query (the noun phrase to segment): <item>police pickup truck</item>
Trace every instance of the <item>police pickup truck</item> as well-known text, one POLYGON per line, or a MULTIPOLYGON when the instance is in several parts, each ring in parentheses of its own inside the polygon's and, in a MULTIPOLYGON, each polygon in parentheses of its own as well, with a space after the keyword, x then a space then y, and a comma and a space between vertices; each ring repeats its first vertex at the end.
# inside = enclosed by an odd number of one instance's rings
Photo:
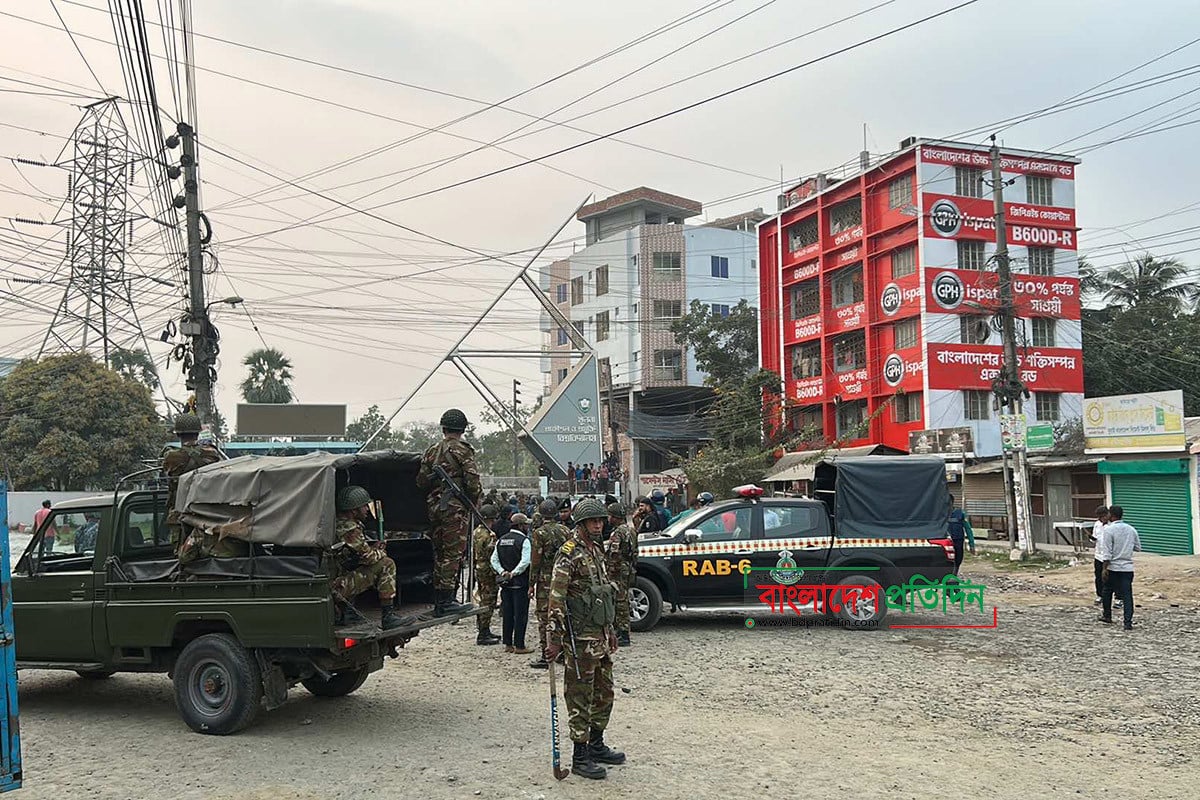
POLYGON ((954 571, 954 548, 947 530, 950 498, 943 461, 934 457, 870 457, 819 463, 814 469, 815 498, 769 498, 756 486, 739 487, 734 499, 713 503, 673 523, 665 531, 640 537, 636 581, 631 590, 632 630, 649 631, 659 622, 665 602, 673 612, 697 609, 763 613, 769 608, 759 601, 755 584, 878 586, 879 603, 843 603, 827 615, 838 617, 844 626, 875 628, 889 612, 883 597, 888 587, 905 585, 915 574, 937 582, 954 571))

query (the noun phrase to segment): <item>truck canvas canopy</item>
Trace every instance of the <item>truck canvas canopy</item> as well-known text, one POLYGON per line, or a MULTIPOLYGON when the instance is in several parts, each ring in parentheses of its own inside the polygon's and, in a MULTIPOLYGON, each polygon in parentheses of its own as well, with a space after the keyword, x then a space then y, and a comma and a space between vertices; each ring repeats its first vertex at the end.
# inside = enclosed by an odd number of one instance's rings
POLYGON ((245 456, 212 464, 181 476, 175 504, 185 525, 199 527, 244 541, 288 547, 331 547, 335 540, 335 495, 338 487, 351 483, 365 487, 373 498, 382 500, 389 530, 424 531, 429 526, 424 493, 416 487, 415 477, 420 465, 421 455, 388 450, 344 455, 314 453, 298 456, 245 456))
POLYGON ((816 471, 817 492, 821 496, 832 490, 834 497, 834 513, 837 535, 841 537, 886 538, 946 538, 948 534, 948 517, 950 510, 950 494, 946 480, 944 460, 938 458, 911 456, 872 456, 859 459, 842 459, 818 464, 816 471))

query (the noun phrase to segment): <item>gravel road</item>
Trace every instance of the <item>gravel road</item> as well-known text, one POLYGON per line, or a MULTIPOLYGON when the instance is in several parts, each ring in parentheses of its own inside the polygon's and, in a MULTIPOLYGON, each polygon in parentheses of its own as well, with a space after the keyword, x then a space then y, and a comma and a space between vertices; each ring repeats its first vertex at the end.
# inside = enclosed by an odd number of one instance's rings
MULTIPOLYGON (((617 706, 607 739, 630 755, 601 785, 572 776, 558 784, 550 773, 546 674, 526 668, 526 658, 476 646, 466 626, 444 627, 423 634, 352 697, 324 701, 295 688, 288 703, 236 737, 193 735, 178 718, 166 676, 123 676, 92 683, 64 673, 24 671, 20 691, 27 798, 224 798, 241 800, 401 797, 458 798, 779 796, 913 798, 936 794, 969 798, 1196 798, 1200 745, 1200 617, 1192 559, 1167 568, 1190 599, 1166 597, 1140 608, 1135 632, 1099 624, 1087 590, 1090 563, 1038 574, 1006 571, 981 558, 968 560, 966 575, 989 585, 988 603, 1000 608, 995 630, 888 630, 864 633, 810 625, 744 627, 742 617, 714 614, 675 615, 617 655, 617 706)), ((899 615, 888 620, 908 624, 944 624, 941 615, 899 615)))

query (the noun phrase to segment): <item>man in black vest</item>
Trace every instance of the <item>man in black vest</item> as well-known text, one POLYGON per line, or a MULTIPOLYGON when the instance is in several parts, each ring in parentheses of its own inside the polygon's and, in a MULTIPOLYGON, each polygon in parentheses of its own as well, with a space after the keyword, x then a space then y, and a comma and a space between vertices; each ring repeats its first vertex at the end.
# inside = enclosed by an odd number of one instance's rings
POLYGON ((497 538, 491 561, 501 592, 502 620, 502 637, 507 653, 527 654, 534 651, 524 643, 528 619, 528 570, 531 560, 531 544, 523 529, 528 520, 522 512, 512 515, 511 529, 497 538))

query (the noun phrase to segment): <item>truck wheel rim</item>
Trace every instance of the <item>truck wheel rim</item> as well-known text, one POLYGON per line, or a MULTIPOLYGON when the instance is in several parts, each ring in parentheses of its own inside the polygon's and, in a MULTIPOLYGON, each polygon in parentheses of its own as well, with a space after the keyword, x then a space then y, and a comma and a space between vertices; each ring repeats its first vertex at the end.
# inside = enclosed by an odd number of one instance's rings
MULTIPOLYGON (((845 604, 843 607, 846 616, 853 620, 860 622, 867 622, 873 620, 877 615, 877 611, 873 609, 870 603, 861 601, 853 605, 845 604)), ((883 594, 881 589, 880 594, 883 594)))
POLYGON ((643 619, 648 615, 650 604, 648 595, 643 591, 638 588, 630 588, 629 593, 631 616, 632 621, 639 621, 643 619))
POLYGON ((193 708, 207 716, 217 716, 229 707, 233 694, 229 674, 223 665, 215 661, 207 660, 196 665, 192 671, 192 680, 188 681, 193 708))

